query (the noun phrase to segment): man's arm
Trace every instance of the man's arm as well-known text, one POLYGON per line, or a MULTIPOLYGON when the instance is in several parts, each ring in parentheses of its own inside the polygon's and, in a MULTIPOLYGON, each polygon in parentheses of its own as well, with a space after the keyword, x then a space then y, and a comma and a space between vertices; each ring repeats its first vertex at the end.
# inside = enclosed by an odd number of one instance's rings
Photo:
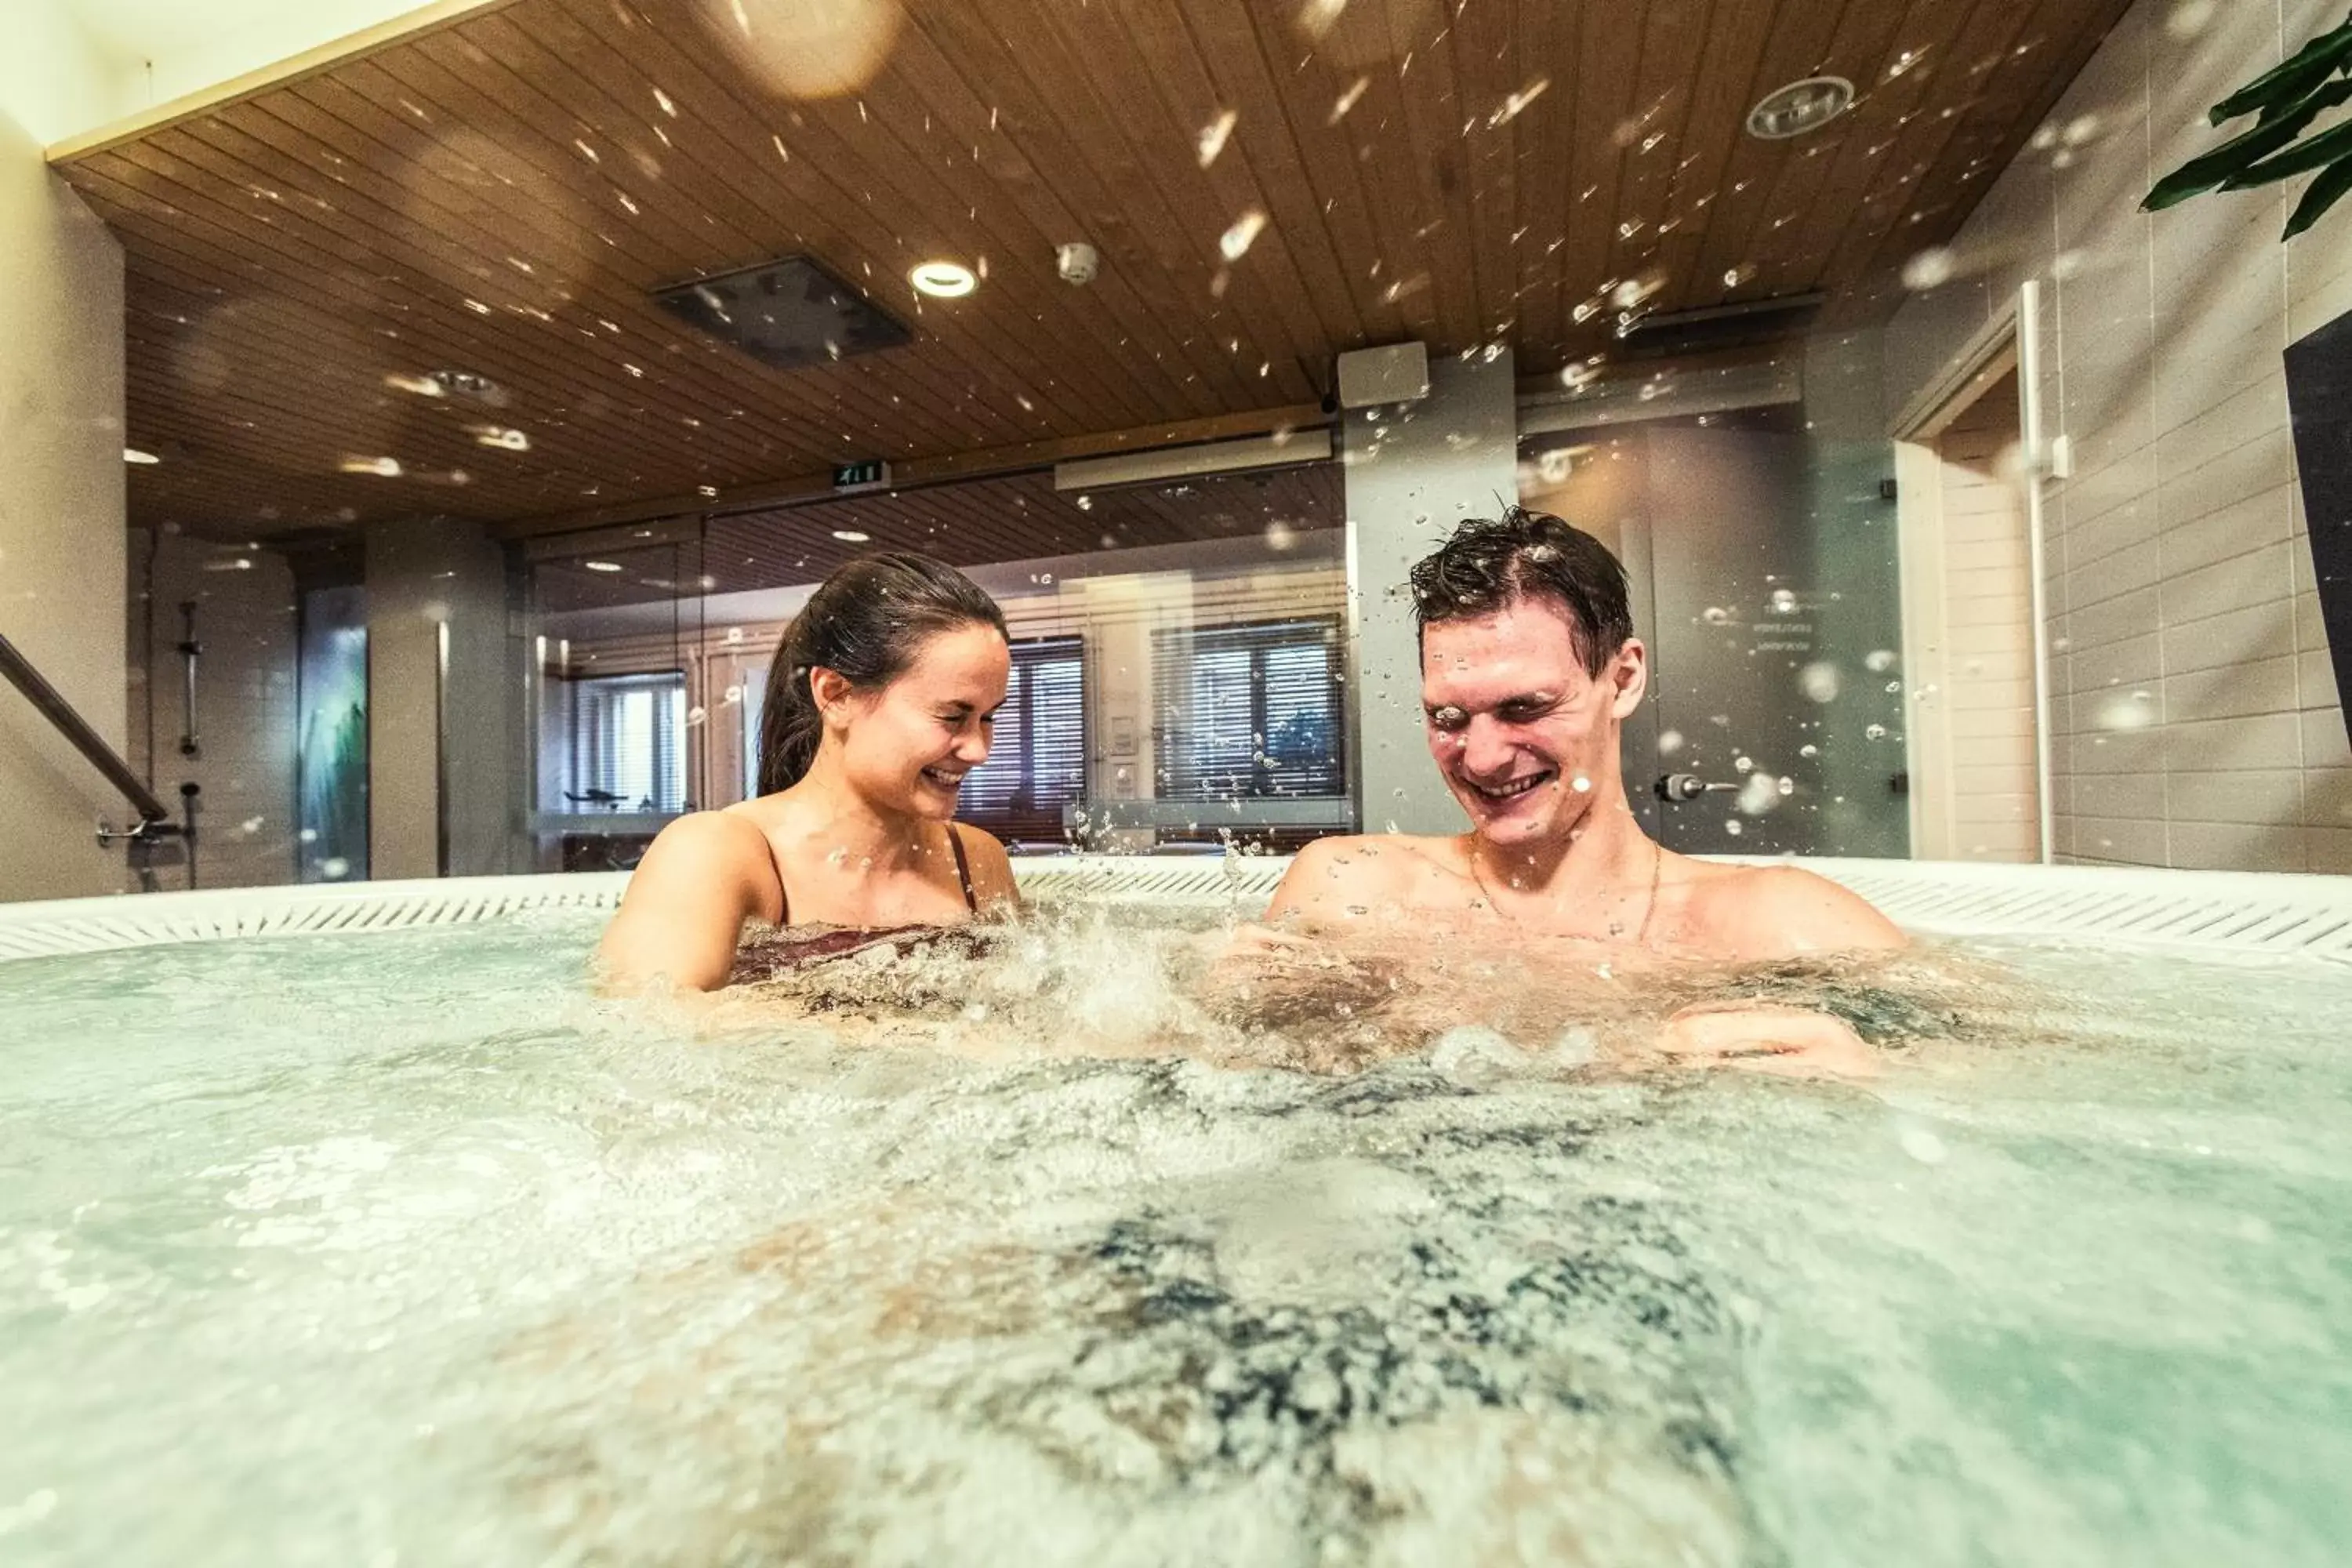
POLYGON ((614 990, 635 989, 663 975, 681 988, 709 991, 723 984, 731 972, 742 924, 762 908, 769 849, 758 827, 743 818, 713 810, 682 816, 663 829, 643 858, 597 952, 604 983, 614 990))

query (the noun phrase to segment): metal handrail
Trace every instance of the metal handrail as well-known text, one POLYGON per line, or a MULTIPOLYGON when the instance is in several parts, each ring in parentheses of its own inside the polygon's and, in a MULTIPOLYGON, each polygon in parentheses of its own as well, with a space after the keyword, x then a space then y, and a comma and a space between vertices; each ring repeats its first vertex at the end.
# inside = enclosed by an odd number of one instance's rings
POLYGON ((0 671, 140 814, 140 824, 131 833, 142 837, 162 826, 168 827, 171 814, 126 763, 14 645, 5 634, 0 634, 0 671))

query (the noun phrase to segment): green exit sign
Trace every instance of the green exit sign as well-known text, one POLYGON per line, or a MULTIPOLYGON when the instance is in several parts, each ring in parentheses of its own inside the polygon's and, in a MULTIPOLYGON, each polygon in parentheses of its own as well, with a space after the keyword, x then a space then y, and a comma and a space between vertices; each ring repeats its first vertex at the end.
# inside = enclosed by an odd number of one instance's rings
POLYGON ((874 489, 887 488, 890 481, 889 463, 883 459, 866 459, 835 466, 833 470, 833 488, 837 491, 874 489))

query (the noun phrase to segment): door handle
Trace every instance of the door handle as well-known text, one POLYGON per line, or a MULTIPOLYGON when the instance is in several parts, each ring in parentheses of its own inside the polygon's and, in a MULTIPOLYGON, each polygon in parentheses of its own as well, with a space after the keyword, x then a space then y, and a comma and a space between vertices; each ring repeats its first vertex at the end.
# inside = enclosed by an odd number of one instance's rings
POLYGON ((1736 792, 1741 787, 1737 784, 1706 781, 1693 773, 1671 773, 1659 778, 1654 787, 1657 795, 1664 800, 1672 803, 1688 802, 1710 792, 1736 792))

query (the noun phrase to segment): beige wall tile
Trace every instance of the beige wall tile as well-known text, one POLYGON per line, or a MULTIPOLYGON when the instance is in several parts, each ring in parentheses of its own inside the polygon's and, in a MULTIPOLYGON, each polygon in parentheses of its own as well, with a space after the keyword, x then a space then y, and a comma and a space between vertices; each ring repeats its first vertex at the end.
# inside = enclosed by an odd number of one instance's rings
POLYGON ((2352 740, 2348 740, 2344 715, 2337 710, 2305 710, 2301 716, 2301 763, 2307 768, 2329 769, 2352 766, 2352 740))
POLYGON ((2233 662, 2247 662, 2275 657, 2293 650, 2294 626, 2292 603, 2281 600, 2165 629, 2162 635, 2163 668, 2172 674, 2233 662))
POLYGON ((2305 829, 2294 823, 2269 824, 2208 823, 2175 821, 2168 826, 2169 865, 2181 868, 2259 870, 2290 872, 2303 871, 2306 863, 2305 829))
POLYGON ((2352 876, 2352 828, 2305 827, 2306 869, 2312 872, 2352 876))
POLYGON ((2262 492, 2294 482, 2295 477, 2292 439, 2283 414, 2278 427, 2257 434, 2194 468, 2175 467, 2159 458, 2160 473, 2156 499, 2160 527, 2168 528, 2210 514, 2262 492))
POLYGON ((2308 768, 2304 771, 2304 818, 2310 826, 2352 830, 2352 766, 2326 768, 2308 768))
POLYGON ((2073 651, 2079 655, 2090 649, 2159 629, 2159 590, 2152 585, 2117 597, 2105 598, 2092 605, 2069 609, 2068 616, 2073 651))
POLYGON ((2167 578, 2161 585, 2162 625, 2168 628, 2235 610, 2276 603, 2285 609, 2291 622, 2292 573, 2287 544, 2280 542, 2218 563, 2167 578))
POLYGON ((2330 647, 2324 614, 2315 589, 2299 590, 2294 599, 2295 647, 2302 651, 2323 650, 2330 647))
POLYGON ((2075 812, 2087 817, 2161 819, 2167 808, 2167 779, 2158 772, 2143 773, 2081 775, 2073 780, 2073 803, 2075 812))
POLYGON ((2183 821, 2294 826, 2302 820, 2305 773, 2299 768, 2222 772, 2171 773, 2165 781, 2166 812, 2176 825, 2183 821))
POLYGON ((2166 825, 2159 820, 2111 819, 2079 815, 2074 823, 2074 853, 2084 859, 2160 867, 2168 864, 2166 825))
POLYGON ((2341 700, 2331 653, 2324 649, 2302 653, 2296 656, 2298 673, 2298 706, 2306 709, 2333 709, 2340 706, 2341 700))
POLYGON ((2173 576, 2247 553, 2265 544, 2284 542, 2290 537, 2294 485, 2284 485, 2253 494, 2208 515, 2167 529, 2160 536, 2163 573, 2173 576))
POLYGON ((2164 668, 2159 635, 2152 632, 2074 654, 2074 689, 2077 692, 2095 692, 2116 687, 2151 686, 2162 679, 2164 668))
POLYGON ((2168 722, 2295 712, 2303 706, 2298 698, 2296 657, 2285 655, 2249 663, 2235 663, 2166 678, 2163 683, 2163 714, 2168 722))
POLYGON ((2281 712, 2245 717, 2168 723, 2163 731, 2168 749, 2168 765, 2182 768, 2248 769, 2306 766, 2300 736, 2299 713, 2281 712))

